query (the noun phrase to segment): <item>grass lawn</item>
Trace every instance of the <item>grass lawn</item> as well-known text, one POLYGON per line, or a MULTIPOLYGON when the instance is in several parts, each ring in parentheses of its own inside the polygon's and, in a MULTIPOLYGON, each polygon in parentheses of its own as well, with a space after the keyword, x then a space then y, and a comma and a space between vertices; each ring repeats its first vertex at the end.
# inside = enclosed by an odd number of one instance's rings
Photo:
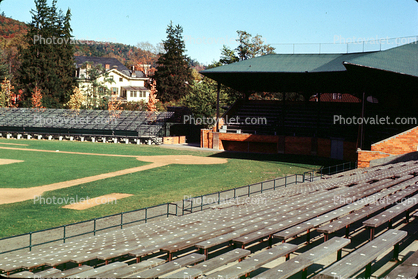
MULTIPOLYGON (((25 144, 29 146, 6 145, 0 144, 0 146, 36 149, 108 154, 147 156, 158 155, 181 155, 206 156, 226 158, 229 163, 216 165, 170 165, 106 179, 44 193, 43 197, 88 197, 92 198, 112 193, 122 193, 133 194, 133 196, 119 200, 114 204, 105 204, 81 211, 65 209, 60 205, 36 203, 32 200, 16 203, 0 205, 0 237, 14 235, 108 215, 173 201, 180 201, 185 196, 195 196, 246 185, 265 180, 336 164, 341 162, 334 160, 303 156, 276 154, 272 155, 198 151, 170 149, 156 146, 113 144, 82 142, 31 140, 12 140, 0 139, 0 143, 11 143, 25 144)), ((24 162, 7 165, 0 165, 0 188, 23 188, 43 185, 149 164, 132 158, 95 156, 0 149, 0 159, 9 159, 24 160, 24 162)))

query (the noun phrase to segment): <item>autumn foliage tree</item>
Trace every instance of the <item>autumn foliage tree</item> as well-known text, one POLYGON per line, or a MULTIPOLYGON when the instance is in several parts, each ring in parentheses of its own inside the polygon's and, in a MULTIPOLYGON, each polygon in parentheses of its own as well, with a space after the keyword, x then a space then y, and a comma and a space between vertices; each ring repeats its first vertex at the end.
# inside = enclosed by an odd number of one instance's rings
POLYGON ((42 94, 41 89, 40 89, 37 87, 35 87, 34 92, 33 92, 31 101, 32 103, 32 108, 40 109, 45 107, 42 106, 42 94))
POLYGON ((12 86, 10 80, 4 78, 3 82, 1 83, 0 98, 0 107, 4 107, 15 108, 18 106, 18 101, 19 103, 22 94, 22 90, 18 90, 16 94, 14 91, 14 86, 12 86))
POLYGON ((151 88, 149 96, 149 99, 147 105, 147 110, 151 112, 153 112, 157 111, 156 104, 159 100, 160 99, 156 99, 157 92, 156 87, 156 82, 154 79, 153 82, 151 84, 151 88))
POLYGON ((122 112, 122 102, 116 95, 112 95, 108 103, 108 109, 110 117, 114 118, 118 118, 122 112))
POLYGON ((156 67, 156 63, 158 59, 159 47, 153 45, 148 42, 140 42, 130 55, 130 64, 134 66, 136 70, 142 71, 149 76, 155 75, 156 67))
POLYGON ((81 108, 85 103, 86 102, 86 98, 82 93, 78 87, 74 87, 73 93, 70 97, 70 100, 66 103, 65 107, 67 107, 67 108, 77 112, 78 113, 81 108))

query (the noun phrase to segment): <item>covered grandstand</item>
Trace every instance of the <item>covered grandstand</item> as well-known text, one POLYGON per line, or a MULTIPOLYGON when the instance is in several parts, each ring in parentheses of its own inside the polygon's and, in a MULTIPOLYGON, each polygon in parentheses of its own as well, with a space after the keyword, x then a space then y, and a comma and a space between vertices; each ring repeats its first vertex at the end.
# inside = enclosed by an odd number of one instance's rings
POLYGON ((216 132, 202 131, 202 146, 219 149, 260 152, 317 155, 355 161, 357 148, 369 149, 372 144, 418 125, 412 121, 395 125, 394 120, 398 118, 417 119, 416 108, 418 104, 418 44, 416 42, 383 51, 342 54, 271 54, 203 71, 201 73, 217 82, 245 93, 245 98, 239 101, 225 113, 224 119, 243 119, 254 117, 266 117, 268 124, 256 125, 241 122, 225 123, 226 128, 216 132), (303 95, 305 102, 277 101, 249 101, 248 96, 255 92, 294 92, 303 95), (361 103, 341 103, 308 102, 312 95, 320 96, 325 93, 348 93, 360 99, 361 103), (342 119, 376 118, 384 117, 390 120, 385 123, 360 125, 349 121, 336 121, 335 117, 342 119), (305 147, 296 148, 301 145, 305 147))

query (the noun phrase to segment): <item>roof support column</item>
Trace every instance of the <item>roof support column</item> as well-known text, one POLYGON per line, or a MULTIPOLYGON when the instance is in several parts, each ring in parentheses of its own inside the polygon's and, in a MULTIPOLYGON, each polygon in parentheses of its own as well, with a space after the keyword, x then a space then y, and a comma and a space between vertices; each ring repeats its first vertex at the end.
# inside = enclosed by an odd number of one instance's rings
POLYGON ((219 126, 220 110, 220 93, 221 83, 219 82, 217 82, 217 95, 216 112, 216 132, 219 132, 219 126))
POLYGON ((364 125, 363 125, 365 114, 365 93, 363 90, 362 101, 362 110, 361 114, 362 120, 360 130, 360 149, 363 149, 364 131, 364 125))

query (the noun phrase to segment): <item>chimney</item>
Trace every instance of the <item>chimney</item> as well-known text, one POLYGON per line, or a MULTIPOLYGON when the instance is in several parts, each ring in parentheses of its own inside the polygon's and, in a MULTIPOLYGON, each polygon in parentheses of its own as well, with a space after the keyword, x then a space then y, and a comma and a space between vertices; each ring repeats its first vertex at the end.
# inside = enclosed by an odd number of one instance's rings
POLYGON ((148 76, 148 70, 150 67, 150 65, 146 64, 141 65, 143 66, 145 76, 148 76))
POLYGON ((135 66, 132 66, 132 72, 131 76, 134 77, 136 77, 135 66))
POLYGON ((105 69, 108 70, 110 69, 110 64, 105 64, 105 69))

